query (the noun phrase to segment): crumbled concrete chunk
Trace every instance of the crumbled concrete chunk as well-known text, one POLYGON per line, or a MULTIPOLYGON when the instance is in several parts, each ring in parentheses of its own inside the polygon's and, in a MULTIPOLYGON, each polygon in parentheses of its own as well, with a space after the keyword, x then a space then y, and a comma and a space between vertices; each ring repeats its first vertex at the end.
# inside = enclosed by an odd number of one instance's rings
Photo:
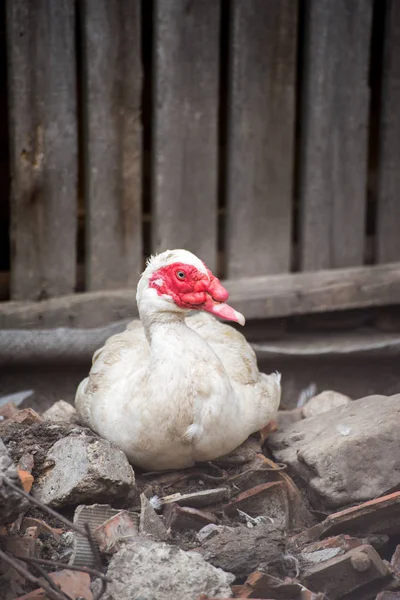
POLYGON ((56 507, 72 504, 110 500, 126 495, 133 487, 135 483, 134 473, 124 453, 119 449, 107 441, 83 435, 78 437, 71 436, 59 440, 52 446, 47 454, 45 462, 47 469, 34 488, 35 496, 48 505, 56 507))
POLYGON ((197 600, 203 593, 206 597, 219 598, 227 598, 232 596, 230 585, 234 581, 234 576, 207 563, 197 552, 186 552, 176 547, 144 539, 126 545, 112 558, 107 573, 111 581, 104 596, 104 600, 136 600, 153 598, 159 600, 197 600))

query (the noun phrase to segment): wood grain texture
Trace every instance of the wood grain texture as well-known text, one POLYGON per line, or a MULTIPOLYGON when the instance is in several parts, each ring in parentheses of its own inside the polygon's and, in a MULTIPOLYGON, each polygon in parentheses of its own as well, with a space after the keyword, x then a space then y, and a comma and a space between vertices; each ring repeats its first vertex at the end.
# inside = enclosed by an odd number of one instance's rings
POLYGON ((378 179, 377 241, 377 262, 383 263, 400 260, 400 237, 399 233, 400 221, 400 4, 395 0, 388 0, 386 11, 386 21, 384 41, 384 50, 381 107, 380 148, 378 179))
MULTIPOLYGON (((229 304, 244 314, 247 319, 257 319, 380 306, 400 304, 400 263, 371 266, 303 273, 274 275, 223 281, 230 294, 229 304)), ((39 303, 6 302, 0 304, 0 329, 54 327, 66 326, 75 327, 98 327, 110 322, 137 317, 134 290, 124 290, 91 292, 56 298, 39 303)))
POLYGON ((364 259, 366 190, 367 130, 369 99, 368 80, 369 55, 371 36, 372 0, 305 0, 305 33, 303 59, 300 164, 300 235, 301 239, 300 258, 301 270, 315 270, 325 268, 338 268, 363 264, 364 259))
POLYGON ((289 271, 291 252, 292 210, 292 188, 293 180, 296 59, 297 29, 297 0, 232 0, 231 11, 228 129, 227 202, 226 233, 227 253, 226 264, 228 277, 238 277, 289 271))
POLYGON ((152 245, 155 252, 163 251, 169 248, 186 248, 201 257, 213 271, 216 265, 217 245, 217 132, 219 57, 219 27, 220 11, 219 2, 212 0, 155 0, 154 69, 153 154, 152 184, 153 196, 153 216, 152 245))
POLYGON ((11 297, 15 299, 34 300, 73 292, 75 285, 77 187, 77 144, 74 22, 74 0, 7 0, 7 34, 10 125, 11 201, 11 297))
POLYGON ((142 268, 141 175, 141 99, 142 83, 140 17, 140 0, 83 0, 82 38, 85 65, 84 80, 85 127, 84 138, 86 210, 86 288, 90 290, 111 289, 135 284, 142 268))

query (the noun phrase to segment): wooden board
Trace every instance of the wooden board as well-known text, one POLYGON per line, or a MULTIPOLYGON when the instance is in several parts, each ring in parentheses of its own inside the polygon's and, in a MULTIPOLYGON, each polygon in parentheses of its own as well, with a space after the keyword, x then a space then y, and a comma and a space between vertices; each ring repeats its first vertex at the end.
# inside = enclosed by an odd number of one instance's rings
POLYGON ((48 1, 44 0, 7 0, 7 40, 10 125, 11 207, 11 296, 15 299, 39 299, 73 292, 75 285, 77 188, 77 145, 74 16, 75 0, 48 1))
POLYGON ((154 12, 154 79, 152 184, 153 198, 152 248, 156 252, 177 248, 184 248, 193 252, 203 259, 211 269, 215 269, 217 250, 217 125, 219 70, 219 26, 220 8, 217 0, 156 0, 154 12))
POLYGON ((300 164, 300 235, 301 239, 300 260, 302 270, 315 270, 325 268, 337 268, 363 264, 366 196, 367 130, 369 98, 368 83, 368 74, 371 33, 372 0, 308 0, 304 16, 305 26, 303 56, 300 164))
POLYGON ((83 101, 86 110, 84 135, 86 210, 86 288, 90 290, 109 289, 133 285, 142 269, 141 172, 141 96, 142 87, 140 13, 140 0, 83 0, 82 39, 85 63, 83 101))
POLYGON ((292 204, 293 165, 294 159, 294 129, 297 29, 297 0, 233 0, 231 11, 228 123, 227 199, 226 238, 227 254, 226 259, 227 277, 240 277, 289 271, 291 256, 292 204))
MULTIPOLYGON (((378 306, 400 304, 400 262, 392 264, 304 273, 265 276, 224 282, 230 293, 229 303, 244 314, 247 319, 258 319, 378 306)), ((50 327, 68 326, 73 327, 97 327, 118 320, 136 317, 135 291, 131 289, 77 294, 38 303, 7 302, 0 304, 0 329, 50 327)))
POLYGON ((400 237, 399 233, 400 219, 400 3, 395 0, 388 0, 386 12, 386 23, 384 41, 384 56, 382 86, 380 140, 380 155, 378 177, 377 245, 377 262, 383 263, 400 260, 400 237))

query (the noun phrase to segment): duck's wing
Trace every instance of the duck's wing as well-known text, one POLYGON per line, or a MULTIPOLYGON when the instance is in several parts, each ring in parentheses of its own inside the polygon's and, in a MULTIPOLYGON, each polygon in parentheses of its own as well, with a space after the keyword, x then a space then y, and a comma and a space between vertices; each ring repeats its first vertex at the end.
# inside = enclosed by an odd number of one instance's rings
POLYGON ((259 376, 259 372, 255 352, 242 334, 231 326, 219 321, 213 316, 204 312, 196 312, 187 317, 186 321, 187 325, 202 337, 211 347, 217 355, 223 364, 227 373, 232 381, 245 385, 258 382, 259 376))
POLYGON ((109 337, 103 347, 99 348, 93 355, 92 366, 88 377, 83 380, 78 387, 75 398, 75 404, 81 421, 88 426, 93 427, 91 416, 93 403, 96 402, 96 397, 100 390, 102 395, 107 394, 108 389, 115 389, 127 381, 132 381, 136 373, 139 375, 148 366, 150 351, 141 321, 131 321, 123 332, 109 337))
POLYGON ((242 334, 231 326, 221 322, 211 315, 203 312, 196 312, 187 317, 186 324, 203 337, 218 356, 226 371, 237 396, 247 403, 269 406, 272 419, 279 405, 281 396, 280 373, 273 373, 269 375, 259 372, 256 355, 253 349, 242 334))

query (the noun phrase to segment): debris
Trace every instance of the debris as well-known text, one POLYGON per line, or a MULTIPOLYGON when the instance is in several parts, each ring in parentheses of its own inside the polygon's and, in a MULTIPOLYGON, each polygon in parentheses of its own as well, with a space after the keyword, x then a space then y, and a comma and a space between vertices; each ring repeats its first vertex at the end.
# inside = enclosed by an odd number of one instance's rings
POLYGON ((63 530, 54 528, 49 525, 44 521, 40 519, 29 517, 25 517, 22 521, 20 529, 21 533, 23 533, 31 528, 36 528, 39 535, 44 535, 53 538, 57 543, 60 542, 60 538, 63 530))
POLYGON ((17 423, 25 426, 32 425, 36 423, 40 423, 42 420, 41 416, 37 412, 30 408, 26 408, 22 410, 18 410, 13 416, 8 419, 7 424, 8 426, 11 423, 17 423))
POLYGON ((11 418, 14 415, 18 412, 18 409, 12 401, 0 406, 0 421, 11 418))
POLYGON ((400 591, 385 591, 381 592, 376 596, 376 600, 400 600, 400 591))
POLYGON ((164 505, 174 503, 185 506, 189 506, 197 508, 200 508, 221 502, 229 498, 229 488, 224 487, 214 489, 204 490, 192 493, 184 494, 176 493, 159 499, 160 501, 159 507, 164 505))
POLYGON ((32 487, 34 480, 34 478, 29 471, 18 469, 18 475, 24 490, 29 493, 32 487))
MULTIPOLYGON (((88 506, 86 505, 81 505, 76 508, 74 515, 74 523, 82 532, 74 532, 73 551, 69 564, 76 567, 85 566, 91 567, 95 565, 96 560, 91 543, 84 531, 85 525, 89 530, 93 532, 111 518, 119 514, 121 511, 113 508, 109 505, 103 504, 96 504, 88 506)), ((138 528, 138 518, 135 513, 129 512, 129 514, 136 524, 136 531, 138 528)), ((97 550, 99 552, 98 544, 94 538, 97 550)))
MULTIPOLYGON (((86 600, 92 600, 93 596, 90 587, 90 577, 87 573, 72 571, 66 569, 61 571, 49 574, 50 579, 66 594, 73 600, 77 600, 82 597, 86 600)), ((42 587, 15 599, 18 600, 43 600, 47 597, 42 587)))
POLYGON ((336 408, 347 405, 352 402, 351 398, 336 391, 326 390, 310 398, 305 404, 302 409, 302 414, 303 418, 309 418, 314 417, 336 408))
POLYGON ((7 452, 7 449, 0 438, 0 524, 6 524, 11 522, 22 512, 27 509, 28 506, 26 501, 15 491, 5 484, 3 479, 4 477, 13 482, 16 486, 21 487, 21 482, 16 468, 7 452))
POLYGON ((392 494, 331 514, 322 522, 299 534, 292 537, 290 542, 300 545, 317 539, 321 537, 326 537, 342 533, 356 533, 361 531, 364 534, 374 533, 391 535, 400 533, 400 491, 392 494))
POLYGON ((285 487, 283 482, 272 482, 259 485, 242 493, 231 501, 231 502, 223 507, 224 512, 229 516, 234 515, 238 509, 252 517, 266 517, 279 528, 286 529, 288 526, 288 501, 285 487))
POLYGON ((200 529, 196 535, 197 539, 201 542, 202 542, 207 539, 210 539, 220 532, 226 528, 225 526, 213 524, 207 524, 209 525, 205 525, 202 529, 200 529))
POLYGON ((230 467, 241 465, 251 461, 257 454, 261 452, 261 445, 260 440, 253 436, 251 436, 237 448, 226 455, 214 460, 213 463, 219 465, 219 466, 230 467))
POLYGON ((5 395, 0 397, 0 407, 3 407, 8 404, 12 404, 17 407, 34 394, 34 390, 23 390, 25 391, 16 392, 11 394, 5 395))
POLYGON ((337 507, 378 497, 394 486, 398 486, 398 471, 396 467, 400 462, 400 446, 398 442, 398 433, 400 426, 400 394, 392 396, 372 396, 351 402, 349 405, 333 409, 321 415, 295 423, 284 430, 271 435, 268 441, 276 460, 286 463, 299 478, 308 484, 309 495, 313 505, 321 508, 337 507))
POLYGON ((392 556, 391 561, 390 563, 396 573, 398 573, 398 574, 400 578, 400 545, 397 545, 396 549, 392 556))
POLYGON ((169 537, 167 529, 151 503, 143 493, 140 497, 141 503, 141 508, 139 526, 139 530, 140 534, 149 535, 156 541, 165 541, 169 537))
POLYGON ((323 590, 326 596, 331 600, 338 599, 357 590, 361 593, 365 590, 369 595, 359 597, 369 598, 372 590, 376 593, 381 590, 383 581, 391 577, 388 569, 372 546, 364 545, 349 551, 343 555, 335 557, 320 564, 311 567, 304 572, 302 579, 307 586, 315 590, 323 590))
POLYGON ((94 530, 93 535, 99 546, 100 553, 115 554, 121 547, 121 542, 129 541, 138 535, 138 531, 137 520, 132 518, 126 510, 120 510, 117 514, 112 516, 101 525, 94 530))
POLYGON ((76 409, 72 405, 67 402, 63 400, 59 400, 53 404, 50 408, 43 412, 42 417, 44 420, 48 420, 53 422, 72 423, 78 423, 79 421, 76 409))
POLYGON ((283 532, 270 523, 265 523, 252 528, 241 525, 231 528, 225 527, 214 536, 205 540, 202 544, 202 548, 198 550, 208 562, 215 566, 234 573, 238 577, 247 577, 248 574, 264 565, 268 565, 268 572, 275 575, 280 576, 279 566, 282 560, 283 532))
POLYGON ((161 543, 154 542, 146 538, 138 539, 135 543, 127 544, 116 554, 111 559, 107 574, 111 581, 102 600, 137 600, 147 598, 156 598, 160 600, 197 600, 200 595, 204 593, 210 596, 224 597, 231 597, 230 583, 234 581, 234 576, 210 565, 196 552, 186 552, 176 547, 161 543))
POLYGON ((71 436, 60 440, 53 445, 47 454, 46 463, 52 465, 34 486, 34 496, 49 506, 57 507, 85 502, 105 499, 110 500, 126 495, 133 488, 135 481, 134 473, 124 453, 108 441, 87 436, 71 437, 71 436))
POLYGON ((25 535, 26 536, 7 536, 5 539, 5 550, 14 556, 21 558, 37 557, 40 555, 38 543, 36 538, 25 535))
POLYGON ((35 463, 33 455, 30 453, 25 453, 20 458, 17 466, 18 470, 27 471, 25 472, 32 473, 34 466, 35 463))
POLYGON ((256 571, 250 574, 246 581, 243 585, 233 586, 235 597, 242 598, 252 598, 263 599, 276 598, 280 600, 315 600, 322 599, 323 595, 319 596, 308 590, 298 581, 287 578, 283 581, 273 576, 256 571))
POLYGON ((278 431, 284 430, 291 425, 303 419, 302 407, 289 410, 279 410, 276 417, 278 427, 278 431))
POLYGON ((181 507, 174 503, 173 504, 167 505, 163 513, 165 517, 167 528, 173 531, 186 531, 191 530, 198 531, 204 527, 211 524, 215 525, 218 521, 216 517, 212 513, 189 507, 181 507))

